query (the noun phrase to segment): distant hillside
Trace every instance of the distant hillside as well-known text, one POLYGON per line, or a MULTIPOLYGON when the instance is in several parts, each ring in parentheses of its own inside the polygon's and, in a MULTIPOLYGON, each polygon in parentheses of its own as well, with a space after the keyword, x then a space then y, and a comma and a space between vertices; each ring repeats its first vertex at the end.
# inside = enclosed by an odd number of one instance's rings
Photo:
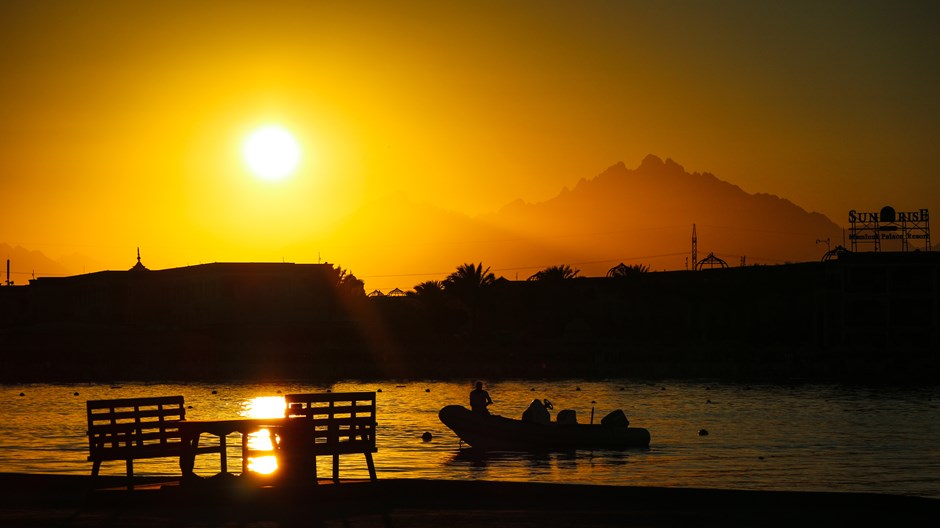
MULTIPOLYGON (((678 163, 649 155, 633 170, 620 162, 595 177, 581 180, 571 189, 564 188, 556 197, 539 203, 514 202, 493 213, 474 217, 399 198, 372 203, 347 219, 332 239, 308 241, 308 246, 324 250, 323 257, 336 262, 365 280, 367 289, 411 288, 423 280, 442 279, 462 262, 482 262, 502 277, 524 279, 546 266, 564 264, 580 269, 583 276, 601 276, 620 262, 649 265, 653 270, 677 270, 690 265, 692 224, 697 226, 699 260, 712 252, 732 266, 739 266, 743 257, 748 265, 819 260, 828 248, 842 243, 842 229, 822 214, 808 212, 787 200, 770 194, 751 194, 708 173, 689 173, 678 163)), ((26 284, 34 272, 38 276, 79 274, 104 269, 87 256, 73 255, 54 260, 39 252, 0 243, 0 258, 10 258, 15 284, 26 284)))
POLYGON ((29 250, 20 246, 12 247, 4 243, 0 243, 0 274, 4 283, 6 282, 6 260, 10 261, 11 276, 10 280, 17 285, 25 285, 32 276, 57 276, 70 274, 67 267, 51 259, 38 250, 29 250))
POLYGON ((650 155, 633 171, 620 162, 592 179, 583 179, 571 190, 565 190, 553 199, 533 205, 517 202, 481 219, 488 224, 510 226, 534 239, 553 240, 568 247, 571 262, 583 261, 582 270, 603 271, 592 262, 618 257, 649 263, 657 270, 659 261, 676 270, 676 253, 681 254, 680 263, 691 251, 692 224, 697 226, 699 260, 712 252, 736 267, 744 256, 748 265, 819 260, 826 250, 827 245, 816 241, 829 239, 832 248, 841 243, 842 229, 822 214, 808 212, 789 201, 770 194, 751 194, 708 173, 687 173, 680 164, 650 155))
POLYGON ((583 179, 548 201, 530 204, 517 200, 494 213, 472 217, 402 200, 372 204, 352 218, 337 238, 359 242, 341 258, 358 274, 365 277, 369 289, 374 275, 383 275, 378 282, 409 288, 428 277, 418 273, 450 272, 460 263, 481 261, 504 277, 524 279, 545 266, 565 263, 581 270, 581 275, 600 276, 620 262, 649 264, 653 270, 684 268, 691 251, 692 224, 697 224, 699 260, 712 252, 735 267, 744 256, 747 265, 819 260, 827 249, 827 237, 832 248, 842 242, 842 229, 822 214, 810 213, 787 200, 769 194, 751 194, 708 173, 687 173, 680 164, 650 155, 633 171, 620 162, 592 179, 583 179), (388 276, 401 274, 397 281, 388 276))

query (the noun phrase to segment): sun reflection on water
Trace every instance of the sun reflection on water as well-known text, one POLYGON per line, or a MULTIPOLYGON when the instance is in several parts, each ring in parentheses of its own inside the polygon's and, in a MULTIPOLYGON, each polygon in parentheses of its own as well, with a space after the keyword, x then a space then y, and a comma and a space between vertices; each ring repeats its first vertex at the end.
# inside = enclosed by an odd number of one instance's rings
MULTIPOLYGON (((284 416, 286 405, 284 397, 280 396, 262 396, 250 399, 244 403, 243 416, 250 418, 276 418, 284 416)), ((249 457, 247 467, 249 471, 261 474, 270 474, 278 469, 276 458, 273 454, 269 455, 249 457)), ((270 431, 265 430, 249 434, 248 447, 250 451, 263 451, 274 452, 274 443, 270 431)))

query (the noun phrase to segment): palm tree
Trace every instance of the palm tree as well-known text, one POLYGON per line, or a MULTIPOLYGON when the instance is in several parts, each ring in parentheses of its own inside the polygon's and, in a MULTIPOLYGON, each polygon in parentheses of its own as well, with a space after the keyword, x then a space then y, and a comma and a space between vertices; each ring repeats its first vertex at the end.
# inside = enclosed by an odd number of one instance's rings
POLYGON ((430 281, 426 281, 414 286, 414 292, 407 292, 410 294, 425 298, 436 298, 442 296, 445 287, 441 281, 431 280, 430 281))
POLYGON ((463 292, 475 292, 492 285, 496 279, 494 274, 489 272, 489 266, 484 270, 481 263, 475 265, 471 263, 466 263, 457 267, 456 271, 450 274, 443 283, 444 290, 459 294, 463 292))
POLYGON ((349 271, 339 266, 334 266, 333 271, 336 286, 339 291, 356 296, 364 296, 365 294, 363 281, 359 279, 349 271))
POLYGON ((471 263, 466 263, 457 267, 456 271, 450 274, 443 282, 444 293, 461 303, 466 311, 467 319, 467 331, 472 331, 475 326, 481 293, 495 283, 496 279, 494 274, 489 272, 489 267, 483 270, 482 263, 475 265, 471 263))
POLYGON ((642 273, 646 273, 650 271, 650 266, 638 263, 628 266, 621 262, 620 264, 609 270, 607 274, 608 277, 631 277, 642 273))
POLYGON ((554 265, 543 269, 528 278, 531 281, 559 281, 576 277, 580 271, 565 264, 561 265, 554 265))
POLYGON ((496 279, 493 273, 490 273, 489 268, 484 269, 481 263, 475 265, 471 263, 466 263, 457 267, 456 271, 452 272, 443 282, 444 293, 453 298, 462 301, 471 311, 475 310, 481 292, 495 283, 496 279))

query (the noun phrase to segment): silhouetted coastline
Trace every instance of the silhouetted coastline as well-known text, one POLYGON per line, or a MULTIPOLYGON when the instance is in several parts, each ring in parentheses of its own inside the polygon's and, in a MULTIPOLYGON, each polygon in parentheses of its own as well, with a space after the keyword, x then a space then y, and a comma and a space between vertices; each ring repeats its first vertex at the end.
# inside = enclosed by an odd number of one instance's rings
POLYGON ((341 285, 341 274, 331 265, 232 264, 140 272, 112 272, 44 281, 24 287, 0 288, 0 362, 3 382, 85 382, 183 380, 372 379, 414 377, 448 379, 476 376, 496 378, 557 377, 705 378, 778 381, 807 380, 901 384, 934 383, 940 366, 936 352, 940 325, 937 298, 940 255, 931 253, 859 254, 827 262, 675 272, 639 273, 626 277, 528 281, 493 280, 471 298, 427 293, 396 297, 367 298, 361 289, 341 285))

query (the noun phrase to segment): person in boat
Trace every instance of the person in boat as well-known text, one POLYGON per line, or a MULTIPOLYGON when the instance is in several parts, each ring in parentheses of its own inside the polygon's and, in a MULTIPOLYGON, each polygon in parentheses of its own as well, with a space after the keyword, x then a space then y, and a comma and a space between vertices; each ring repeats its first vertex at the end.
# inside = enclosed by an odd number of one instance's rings
POLYGON ((471 391, 469 396, 471 409, 474 412, 484 414, 489 414, 487 406, 493 403, 492 399, 486 390, 484 390, 482 382, 477 381, 475 385, 475 389, 471 391))

